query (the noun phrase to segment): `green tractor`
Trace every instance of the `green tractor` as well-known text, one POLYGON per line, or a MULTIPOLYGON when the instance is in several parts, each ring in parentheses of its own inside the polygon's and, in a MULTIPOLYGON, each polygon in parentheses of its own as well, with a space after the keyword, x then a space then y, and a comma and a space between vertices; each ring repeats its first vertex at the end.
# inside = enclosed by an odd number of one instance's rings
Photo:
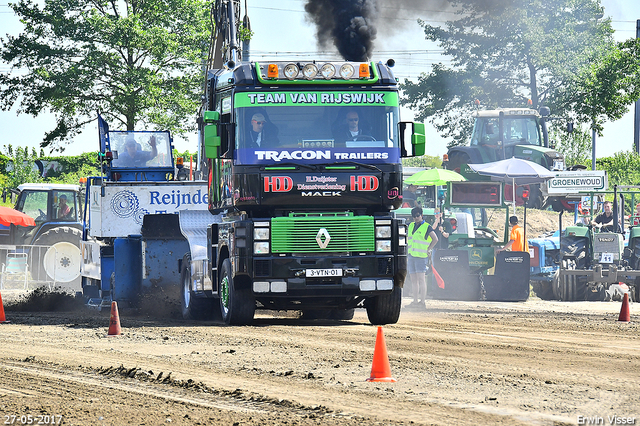
MULTIPOLYGON (((536 109, 524 108, 509 108, 490 110, 479 110, 473 113, 474 126, 470 141, 468 146, 457 146, 450 148, 443 162, 443 167, 460 173, 464 164, 483 164, 513 157, 524 159, 537 163, 548 169, 561 171, 565 169, 564 156, 550 147, 547 127, 547 123, 550 119, 550 109, 542 106, 539 113, 536 109)), ((535 208, 542 208, 550 203, 558 212, 563 208, 574 208, 564 199, 548 198, 545 185, 530 185, 528 189, 529 195, 527 206, 535 208)), ((508 184, 505 190, 506 200, 510 201, 511 189, 508 184)), ((526 200, 517 194, 516 201, 518 205, 523 205, 526 200)))

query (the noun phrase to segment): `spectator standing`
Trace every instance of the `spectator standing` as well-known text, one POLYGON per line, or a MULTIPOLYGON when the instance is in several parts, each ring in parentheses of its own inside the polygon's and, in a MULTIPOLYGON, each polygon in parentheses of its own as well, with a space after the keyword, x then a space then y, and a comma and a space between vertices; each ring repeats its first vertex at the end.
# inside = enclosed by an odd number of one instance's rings
POLYGON ((408 272, 410 280, 412 284, 413 302, 408 306, 416 308, 426 309, 425 305, 427 288, 426 287, 426 273, 428 269, 428 261, 431 254, 438 241, 438 237, 430 224, 423 220, 423 211, 421 207, 414 207, 411 212, 413 220, 408 229, 408 272))

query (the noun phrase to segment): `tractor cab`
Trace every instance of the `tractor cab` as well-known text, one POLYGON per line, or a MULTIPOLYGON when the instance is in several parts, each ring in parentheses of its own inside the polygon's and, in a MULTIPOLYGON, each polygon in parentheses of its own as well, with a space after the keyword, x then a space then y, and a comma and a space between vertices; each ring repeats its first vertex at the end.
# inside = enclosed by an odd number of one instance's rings
POLYGON ((168 131, 107 131, 105 144, 101 144, 101 155, 105 161, 104 171, 108 180, 117 181, 162 181, 173 180, 175 167, 172 150, 173 146, 172 137, 168 131))

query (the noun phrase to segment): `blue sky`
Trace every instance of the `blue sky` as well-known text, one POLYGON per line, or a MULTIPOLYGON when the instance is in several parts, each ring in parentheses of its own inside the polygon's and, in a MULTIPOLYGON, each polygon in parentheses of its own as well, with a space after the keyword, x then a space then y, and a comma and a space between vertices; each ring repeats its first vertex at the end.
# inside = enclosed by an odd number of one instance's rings
MULTIPOLYGON (((280 0, 276 2, 265 0, 248 0, 251 23, 255 36, 251 43, 252 60, 277 59, 283 60, 293 57, 302 59, 323 58, 339 58, 332 49, 320 49, 315 43, 315 27, 305 19, 304 0, 280 0)), ((435 45, 426 43, 422 30, 416 22, 417 17, 436 24, 452 17, 444 13, 433 19, 433 11, 418 10, 405 12, 402 16, 393 19, 390 26, 395 30, 380 30, 375 41, 374 61, 385 61, 391 57, 397 62, 394 71, 401 80, 405 78, 415 79, 423 71, 428 72, 432 63, 445 62, 435 45)), ((44 132, 53 128, 56 122, 51 114, 42 115, 36 118, 26 115, 16 116, 16 111, 0 112, 0 148, 8 145, 38 147, 44 132)), ((597 157, 609 156, 619 151, 631 150, 633 146, 633 105, 622 119, 605 125, 604 136, 597 139, 596 150, 597 157)), ((615 37, 618 41, 636 37, 636 20, 640 18, 640 2, 636 0, 602 0, 606 15, 612 18, 615 37)), ((87 126, 81 135, 66 147, 65 154, 74 155, 98 149, 97 128, 95 123, 87 126)), ((0 33, 17 35, 23 27, 8 6, 8 0, 0 0, 0 33)), ((427 140, 429 155, 441 156, 446 152, 446 142, 432 127, 428 125, 427 140)), ((176 149, 196 151, 196 138, 195 134, 186 139, 175 138, 176 149)), ((402 120, 413 120, 413 115, 410 110, 402 109, 402 120)), ((0 72, 8 72, 7 64, 0 64, 0 72)))

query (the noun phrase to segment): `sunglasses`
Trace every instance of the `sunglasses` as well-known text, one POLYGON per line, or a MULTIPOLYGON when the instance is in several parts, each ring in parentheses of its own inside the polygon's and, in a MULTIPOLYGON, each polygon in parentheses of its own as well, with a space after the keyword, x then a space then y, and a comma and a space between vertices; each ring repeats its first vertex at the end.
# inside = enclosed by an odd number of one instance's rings
POLYGON ((261 121, 251 120, 257 124, 262 125, 263 125, 267 122, 265 121, 261 121))

